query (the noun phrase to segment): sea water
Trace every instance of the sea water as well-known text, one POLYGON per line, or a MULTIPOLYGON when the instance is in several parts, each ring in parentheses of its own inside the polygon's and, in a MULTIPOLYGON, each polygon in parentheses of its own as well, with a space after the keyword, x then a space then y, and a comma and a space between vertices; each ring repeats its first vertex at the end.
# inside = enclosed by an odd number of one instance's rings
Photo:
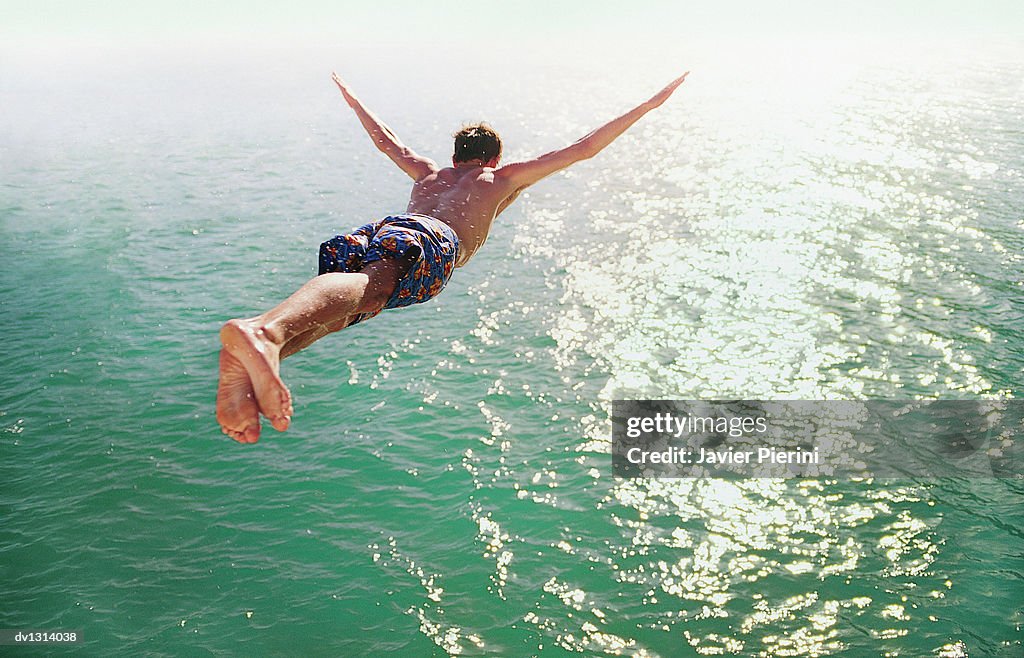
MULTIPOLYGON (((265 426, 259 444, 242 447, 220 434, 214 415, 219 325, 269 308, 313 275, 320 241, 404 207, 410 181, 374 149, 329 82, 330 60, 267 58, 256 68, 239 56, 136 59, 116 53, 49 77, 40 63, 12 60, 1 72, 5 106, 0 141, 1 318, 0 463, 0 628, 78 629, 87 655, 784 655, 1019 656, 1024 649, 1024 489, 1019 480, 621 480, 611 476, 609 411, 612 398, 803 399, 1017 396, 1022 382, 1024 143, 1024 54, 1019 46, 988 44, 964 53, 925 48, 867 55, 814 46, 755 53, 709 48, 684 61, 695 72, 673 98, 596 158, 535 185, 497 221, 489 241, 439 298, 328 337, 282 365, 295 399, 295 419, 285 435, 265 426)), ((364 58, 341 72, 408 144, 445 164, 452 131, 465 120, 487 119, 505 135, 509 160, 557 149, 625 110, 679 73, 671 65, 601 69, 585 61, 470 69, 464 85, 408 61, 364 58)))

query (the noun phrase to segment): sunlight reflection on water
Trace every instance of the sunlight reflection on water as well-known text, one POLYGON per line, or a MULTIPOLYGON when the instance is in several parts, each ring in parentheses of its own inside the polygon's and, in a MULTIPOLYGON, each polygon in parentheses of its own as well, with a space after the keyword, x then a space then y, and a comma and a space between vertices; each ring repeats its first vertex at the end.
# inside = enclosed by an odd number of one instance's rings
MULTIPOLYGON (((609 451, 609 405, 611 398, 832 399, 883 396, 996 395, 964 341, 949 335, 964 299, 988 303, 972 259, 1006 260, 1007 250, 993 233, 979 228, 979 209, 965 182, 994 174, 1000 165, 985 160, 973 134, 957 128, 972 108, 946 92, 941 66, 903 75, 862 61, 781 61, 765 80, 724 64, 710 91, 696 75, 680 101, 623 142, 643 154, 646 139, 667 147, 664 157, 638 161, 651 172, 614 165, 610 155, 593 174, 608 194, 561 205, 535 199, 527 209, 528 230, 514 236, 516 250, 561 272, 562 307, 550 323, 556 368, 575 373, 582 362, 608 375, 596 416, 582 426, 582 450, 596 456, 609 451), (905 81, 911 93, 892 96, 905 81), (942 140, 918 141, 928 134, 942 134, 942 140)), ((857 624, 875 641, 902 637, 920 625, 919 612, 907 612, 907 593, 918 586, 938 599, 954 584, 932 569, 941 552, 934 518, 920 512, 931 505, 929 487, 865 482, 865 493, 851 496, 842 485, 826 481, 615 480, 601 502, 622 532, 622 544, 610 545, 617 582, 643 585, 644 627, 681 634, 699 654, 820 656, 847 648, 852 637, 838 625, 857 624), (853 579, 875 570, 893 580, 885 590, 849 587, 853 579)), ((596 619, 573 632, 566 622, 558 642, 569 650, 636 653, 649 631, 616 640, 614 652, 597 636, 596 619)), ((588 594, 563 582, 573 601, 588 594)))

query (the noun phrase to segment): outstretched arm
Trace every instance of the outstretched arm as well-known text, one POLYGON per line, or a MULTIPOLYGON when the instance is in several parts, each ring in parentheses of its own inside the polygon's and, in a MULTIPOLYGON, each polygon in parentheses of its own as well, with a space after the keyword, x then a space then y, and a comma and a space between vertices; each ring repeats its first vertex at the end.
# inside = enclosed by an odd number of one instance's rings
POLYGON ((600 127, 569 146, 543 155, 531 160, 511 163, 501 167, 495 173, 496 178, 501 178, 510 185, 516 194, 524 188, 555 172, 565 168, 581 160, 591 158, 611 143, 644 115, 664 103, 685 79, 689 72, 686 72, 649 99, 621 116, 600 127))
POLYGON ((338 87, 347 103, 353 110, 376 146, 407 174, 416 181, 438 170, 437 164, 430 159, 419 155, 404 145, 392 131, 353 94, 347 85, 336 73, 332 73, 332 79, 338 87))

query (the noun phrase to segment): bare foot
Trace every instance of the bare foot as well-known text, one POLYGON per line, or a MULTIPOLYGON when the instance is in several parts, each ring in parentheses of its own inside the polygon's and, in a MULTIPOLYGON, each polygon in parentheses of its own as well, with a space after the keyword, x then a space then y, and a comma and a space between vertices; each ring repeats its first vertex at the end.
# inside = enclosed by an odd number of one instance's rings
POLYGON ((293 411, 290 393, 279 376, 280 348, 265 337, 262 331, 247 321, 234 319, 227 322, 221 329, 220 336, 224 348, 243 365, 251 380, 260 412, 270 420, 274 428, 283 432, 288 428, 293 411))
POLYGON ((259 409, 256 402, 255 393, 248 373, 242 363, 225 349, 220 352, 220 378, 217 395, 216 415, 223 432, 240 443, 254 443, 258 441, 260 430, 259 409))

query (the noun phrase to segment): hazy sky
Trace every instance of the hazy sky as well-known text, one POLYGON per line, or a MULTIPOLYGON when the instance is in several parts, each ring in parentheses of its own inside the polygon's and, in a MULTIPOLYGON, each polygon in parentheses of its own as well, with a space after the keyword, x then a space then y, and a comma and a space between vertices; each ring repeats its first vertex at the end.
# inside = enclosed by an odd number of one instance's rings
POLYGON ((405 0, 368 2, 310 0, 293 2, 277 0, 32 0, 0 0, 0 38, 20 43, 33 42, 41 45, 49 41, 172 42, 194 38, 224 41, 261 39, 340 41, 355 43, 406 42, 410 48, 456 42, 472 49, 497 44, 505 47, 535 39, 551 42, 630 40, 650 44, 685 37, 732 35, 815 34, 852 33, 918 36, 995 34, 1024 36, 1024 4, 1018 0, 855 0, 797 0, 777 3, 758 0, 624 2, 620 0, 550 0, 458 2, 405 0))

